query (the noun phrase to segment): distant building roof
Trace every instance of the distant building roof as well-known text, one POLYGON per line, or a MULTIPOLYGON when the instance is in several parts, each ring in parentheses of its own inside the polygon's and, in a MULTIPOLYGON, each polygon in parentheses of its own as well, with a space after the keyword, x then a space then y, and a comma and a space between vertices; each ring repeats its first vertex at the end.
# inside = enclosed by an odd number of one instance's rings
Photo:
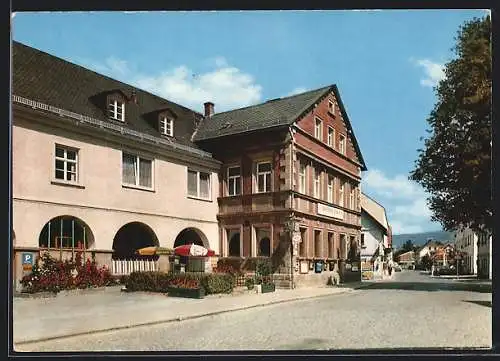
POLYGON ((387 234, 389 234, 389 229, 390 227, 388 223, 385 208, 374 200, 365 194, 361 192, 361 208, 371 217, 379 224, 380 224, 387 234))

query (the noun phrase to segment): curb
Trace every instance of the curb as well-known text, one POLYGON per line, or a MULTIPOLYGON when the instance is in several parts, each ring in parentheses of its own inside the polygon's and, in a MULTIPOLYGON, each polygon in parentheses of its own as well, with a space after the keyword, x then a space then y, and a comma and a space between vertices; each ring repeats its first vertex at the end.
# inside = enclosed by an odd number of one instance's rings
POLYGON ((101 329, 79 332, 58 336, 54 336, 28 340, 14 341, 14 345, 22 345, 43 342, 80 336, 89 335, 113 331, 125 330, 138 327, 159 325, 160 324, 168 323, 207 317, 238 311, 277 304, 312 299, 337 295, 355 291, 355 288, 346 288, 341 291, 333 293, 312 296, 298 297, 282 300, 272 301, 249 306, 240 307, 211 312, 203 314, 186 316, 184 317, 178 316, 163 320, 153 321, 129 325, 120 326, 101 329))

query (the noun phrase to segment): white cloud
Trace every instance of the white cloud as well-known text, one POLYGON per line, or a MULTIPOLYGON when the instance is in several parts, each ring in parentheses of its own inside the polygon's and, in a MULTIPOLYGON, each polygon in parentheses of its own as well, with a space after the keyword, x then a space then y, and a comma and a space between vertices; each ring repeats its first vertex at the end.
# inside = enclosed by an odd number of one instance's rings
POLYGON ((435 63, 428 59, 422 59, 416 60, 412 59, 415 65, 423 68, 426 77, 420 80, 420 84, 425 87, 433 87, 437 85, 439 81, 445 78, 444 65, 439 63, 435 63))
POLYGON ((296 87, 296 88, 292 90, 292 91, 285 95, 286 96, 291 96, 302 93, 307 91, 307 89, 303 87, 296 87))
POLYGON ((417 225, 410 225, 404 224, 398 221, 393 221, 392 223, 391 221, 392 232, 394 235, 401 234, 405 234, 420 233, 424 231, 422 227, 417 225))
POLYGON ((380 170, 375 169, 366 172, 363 176, 362 183, 362 191, 372 196, 386 208, 389 223, 393 229, 393 234, 410 233, 415 233, 427 230, 431 225, 430 218, 432 214, 427 204, 427 195, 423 189, 416 183, 408 179, 406 175, 399 174, 392 177, 388 177, 380 170))
POLYGON ((430 219, 432 214, 427 204, 426 198, 418 198, 409 204, 403 205, 395 206, 392 213, 396 216, 401 215, 407 215, 411 217, 425 218, 430 219))
POLYGON ((409 180, 407 176, 403 175, 397 175, 393 178, 389 178, 384 175, 382 171, 375 169, 366 172, 363 177, 363 184, 377 193, 377 194, 382 195, 388 198, 400 198, 407 199, 422 195, 423 191, 416 183, 409 180))
POLYGON ((11 15, 11 19, 13 19, 15 17, 16 13, 14 12, 12 12, 11 15))
POLYGON ((135 85, 142 89, 166 98, 170 100, 201 111, 205 101, 213 101, 217 112, 253 104, 261 100, 262 87, 256 83, 254 77, 229 64, 224 57, 219 56, 210 60, 209 64, 216 69, 203 73, 197 74, 185 64, 156 74, 142 74, 134 73, 127 62, 114 57, 107 58, 103 64, 86 61, 82 62, 97 71, 135 85))

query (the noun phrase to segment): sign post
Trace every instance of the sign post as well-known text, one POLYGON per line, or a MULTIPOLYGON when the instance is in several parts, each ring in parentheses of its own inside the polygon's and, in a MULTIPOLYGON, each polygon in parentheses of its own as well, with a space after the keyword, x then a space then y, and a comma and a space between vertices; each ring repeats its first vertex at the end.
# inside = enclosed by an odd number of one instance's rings
POLYGON ((25 275, 31 273, 33 266, 34 262, 34 258, 33 253, 24 252, 23 254, 22 252, 22 262, 23 274, 25 275))

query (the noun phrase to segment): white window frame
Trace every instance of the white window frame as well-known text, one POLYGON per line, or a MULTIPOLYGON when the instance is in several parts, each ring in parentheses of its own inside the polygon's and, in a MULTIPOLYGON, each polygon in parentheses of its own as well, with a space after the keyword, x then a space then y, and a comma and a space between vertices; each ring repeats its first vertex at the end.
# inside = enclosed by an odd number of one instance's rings
POLYGON ((125 103, 122 101, 115 99, 111 99, 108 104, 108 113, 110 117, 110 118, 124 122, 125 118, 125 103), (118 114, 118 108, 121 107, 121 116, 119 119, 118 114))
POLYGON ((261 161, 257 162, 256 166, 255 185, 255 193, 261 193, 272 192, 273 187, 272 186, 273 181, 273 177, 272 173, 273 169, 272 161, 268 160, 269 161, 261 161), (259 190, 259 178, 260 174, 264 176, 264 188, 263 190, 259 190), (261 171, 259 170, 259 166, 264 164, 270 164, 270 171, 261 171), (266 175, 269 175, 269 181, 270 183, 268 188, 267 186, 266 175), (266 189, 269 188, 269 190, 266 189))
POLYGON ((242 192, 242 184, 241 169, 241 165, 235 165, 233 166, 229 166, 227 169, 227 193, 229 196, 233 196, 240 195, 242 192), (234 168, 239 168, 239 174, 236 176, 230 176, 230 169, 236 169, 234 168), (240 185, 240 193, 236 193, 236 187, 237 181, 240 185), (233 192, 232 194, 231 190, 231 180, 234 180, 233 192))
POLYGON ((339 182, 341 183, 339 187, 339 206, 344 207, 344 201, 345 193, 344 195, 345 187, 345 182, 341 182, 343 181, 339 182))
POLYGON ((210 172, 197 170, 198 169, 187 168, 187 177, 186 179, 188 183, 189 181, 189 172, 191 172, 196 173, 197 187, 197 193, 198 194, 194 195, 189 194, 189 186, 187 182, 187 197, 189 198, 201 200, 212 201, 212 175, 210 172), (201 182, 200 177, 201 174, 205 174, 208 175, 208 197, 205 197, 201 196, 200 187, 201 182))
POLYGON ((318 168, 314 167, 313 170, 313 193, 314 197, 320 199, 321 197, 321 172, 318 168))
POLYGON ((307 165, 305 162, 299 161, 299 190, 302 194, 306 194, 307 192, 307 165))
POLYGON ((353 185, 351 185, 350 190, 349 201, 349 205, 350 209, 355 209, 355 200, 354 189, 353 185))
POLYGON ((327 200, 329 203, 333 203, 334 201, 334 177, 328 174, 327 177, 327 200))
POLYGON ((53 178, 56 182, 60 182, 74 184, 79 184, 79 149, 72 147, 66 146, 59 144, 55 144, 54 163, 54 169, 53 178), (64 179, 58 178, 57 179, 56 172, 58 169, 56 165, 56 161, 62 161, 64 165, 63 169, 59 169, 64 172, 64 179), (75 180, 67 180, 66 177, 68 172, 75 174, 75 180), (75 173, 68 170, 69 169, 68 164, 75 164, 75 173), (75 153, 75 159, 68 159, 68 151, 75 153), (64 153, 63 157, 57 156, 57 149, 62 149, 64 153))
POLYGON ((333 116, 335 113, 335 102, 332 100, 327 101, 329 102, 328 106, 328 110, 333 116))
POLYGON ((342 134, 340 134, 339 137, 339 152, 344 155, 345 155, 346 151, 346 136, 342 134))
POLYGON ((122 187, 133 188, 148 190, 154 190, 155 179, 154 174, 155 174, 154 169, 154 159, 140 155, 130 152, 122 151, 122 187), (123 178, 123 155, 127 155, 135 158, 134 167, 135 165, 135 184, 130 183, 126 183, 123 178), (151 187, 144 186, 140 185, 140 160, 147 161, 151 162, 151 187))
POLYGON ((314 134, 315 138, 320 140, 323 141, 322 134, 323 122, 321 118, 317 117, 315 117, 314 130, 314 134), (318 126, 319 124, 319 128, 318 126))
POLYGON ((171 118, 166 116, 162 116, 159 121, 159 129, 161 134, 169 136, 173 136, 174 126, 174 120, 171 118))
POLYGON ((333 147, 334 147, 335 131, 333 127, 329 126, 328 125, 327 143, 328 146, 333 147))

